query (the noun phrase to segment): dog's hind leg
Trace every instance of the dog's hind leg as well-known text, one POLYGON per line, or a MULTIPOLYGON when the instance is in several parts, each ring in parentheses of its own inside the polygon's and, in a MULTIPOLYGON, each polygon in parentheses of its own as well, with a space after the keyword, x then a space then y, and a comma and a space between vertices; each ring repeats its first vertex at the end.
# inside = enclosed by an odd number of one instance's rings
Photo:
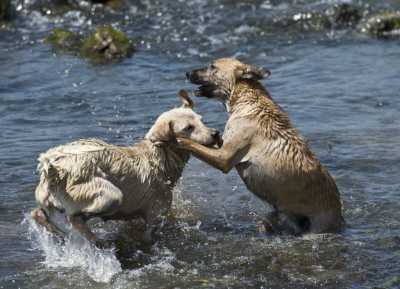
POLYGON ((264 228, 265 226, 266 231, 275 232, 288 232, 296 235, 309 232, 311 225, 310 219, 306 216, 290 212, 282 213, 275 208, 265 216, 267 217, 263 222, 264 228))
POLYGON ((103 248, 104 244, 102 240, 97 237, 89 228, 86 223, 87 221, 95 216, 90 213, 78 212, 77 213, 71 214, 67 217, 68 221, 85 237, 92 243, 96 246, 100 248, 103 248))
POLYGON ((267 213, 266 217, 263 221, 263 225, 264 225, 266 231, 271 232, 275 232, 284 231, 285 229, 285 227, 283 226, 281 218, 279 212, 276 208, 271 206, 272 207, 270 212, 268 213, 267 213))
POLYGON ((90 201, 88 205, 75 213, 68 215, 67 219, 78 231, 92 243, 98 247, 103 247, 103 243, 89 228, 86 223, 89 220, 96 217, 102 217, 111 216, 116 213, 117 213, 122 201, 123 196, 121 191, 108 180, 101 178, 93 178, 91 181, 75 187, 73 192, 70 192, 71 195, 74 191, 74 194, 87 197, 85 201, 90 201))
POLYGON ((30 212, 29 216, 34 220, 41 225, 46 228, 46 230, 50 232, 63 244, 64 240, 65 233, 50 221, 50 219, 47 214, 45 210, 40 207, 38 207, 38 208, 30 212))

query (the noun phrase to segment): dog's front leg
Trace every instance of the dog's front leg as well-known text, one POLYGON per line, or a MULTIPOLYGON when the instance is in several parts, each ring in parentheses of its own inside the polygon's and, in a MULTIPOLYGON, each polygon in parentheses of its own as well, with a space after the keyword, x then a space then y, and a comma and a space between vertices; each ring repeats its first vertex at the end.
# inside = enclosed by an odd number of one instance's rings
POLYGON ((190 152, 197 158, 216 168, 220 170, 224 173, 228 173, 240 160, 247 150, 246 149, 240 150, 234 149, 229 146, 224 144, 221 149, 212 149, 201 145, 193 141, 187 139, 177 138, 176 141, 170 143, 177 148, 186 150, 190 152))

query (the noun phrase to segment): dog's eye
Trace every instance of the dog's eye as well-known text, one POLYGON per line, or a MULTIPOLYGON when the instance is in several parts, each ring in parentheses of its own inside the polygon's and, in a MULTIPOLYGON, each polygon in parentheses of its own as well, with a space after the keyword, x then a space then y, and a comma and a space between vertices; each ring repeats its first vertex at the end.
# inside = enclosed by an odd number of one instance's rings
POLYGON ((216 66, 212 65, 210 65, 210 70, 213 70, 217 68, 216 66))
POLYGON ((185 130, 191 130, 195 127, 192 125, 187 125, 185 128, 185 130))

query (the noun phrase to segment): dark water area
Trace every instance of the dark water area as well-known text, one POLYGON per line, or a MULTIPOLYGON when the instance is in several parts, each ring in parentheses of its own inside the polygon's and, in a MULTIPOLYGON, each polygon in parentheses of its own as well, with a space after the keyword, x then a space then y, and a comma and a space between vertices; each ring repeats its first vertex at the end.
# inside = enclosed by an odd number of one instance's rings
MULTIPOLYGON (((399 31, 394 29, 390 37, 380 38, 365 34, 361 24, 382 8, 400 14, 400 3, 396 1, 315 1, 222 1, 114 1, 106 4, 78 1, 11 0, 10 19, 0 24, 0 288, 396 288, 400 287, 400 148, 400 54, 399 31), (289 113, 293 123, 334 178, 340 190, 346 226, 340 232, 299 236, 265 234, 257 230, 266 211, 264 204, 249 193, 234 170, 226 175, 194 158, 190 160, 174 193, 173 211, 176 219, 165 224, 159 236, 149 244, 142 239, 145 228, 143 221, 123 222, 90 222, 91 227, 112 248, 103 250, 91 247, 74 229, 64 246, 60 245, 26 216, 37 205, 34 196, 39 177, 36 167, 38 155, 53 146, 84 138, 97 138, 119 146, 140 142, 161 112, 180 105, 178 89, 192 90, 196 87, 186 81, 185 71, 203 66, 220 57, 232 57, 253 65, 269 69, 273 74, 263 81, 276 102, 289 113), (98 65, 71 52, 60 51, 44 41, 53 28, 67 29, 86 38, 103 24, 124 32, 135 48, 134 56, 122 62, 98 65), (339 21, 334 15, 334 8, 344 4, 358 9, 359 20, 339 21)), ((205 124, 223 131, 227 117, 225 109, 219 102, 195 98, 195 111, 203 115, 205 124)), ((58 216, 60 223, 69 228, 64 216, 58 216)))

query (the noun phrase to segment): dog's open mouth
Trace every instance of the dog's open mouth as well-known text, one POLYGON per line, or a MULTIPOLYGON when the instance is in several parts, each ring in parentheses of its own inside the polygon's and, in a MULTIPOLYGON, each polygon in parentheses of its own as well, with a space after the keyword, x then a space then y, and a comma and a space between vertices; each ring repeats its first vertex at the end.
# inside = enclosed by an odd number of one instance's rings
POLYGON ((205 96, 204 91, 205 86, 204 85, 200 85, 202 86, 197 87, 193 92, 195 96, 200 97, 201 97, 205 96))
POLYGON ((215 98, 219 89, 218 85, 214 84, 205 74, 203 71, 205 69, 196 69, 198 70, 188 71, 186 75, 188 82, 193 83, 191 84, 199 85, 194 91, 193 89, 193 93, 196 97, 200 97, 215 98))
POLYGON ((214 95, 215 91, 217 91, 217 87, 211 84, 203 84, 196 88, 193 92, 196 97, 207 97, 212 98, 214 95))
POLYGON ((206 86, 205 85, 201 85, 194 90, 198 92, 203 92, 205 90, 206 86))

